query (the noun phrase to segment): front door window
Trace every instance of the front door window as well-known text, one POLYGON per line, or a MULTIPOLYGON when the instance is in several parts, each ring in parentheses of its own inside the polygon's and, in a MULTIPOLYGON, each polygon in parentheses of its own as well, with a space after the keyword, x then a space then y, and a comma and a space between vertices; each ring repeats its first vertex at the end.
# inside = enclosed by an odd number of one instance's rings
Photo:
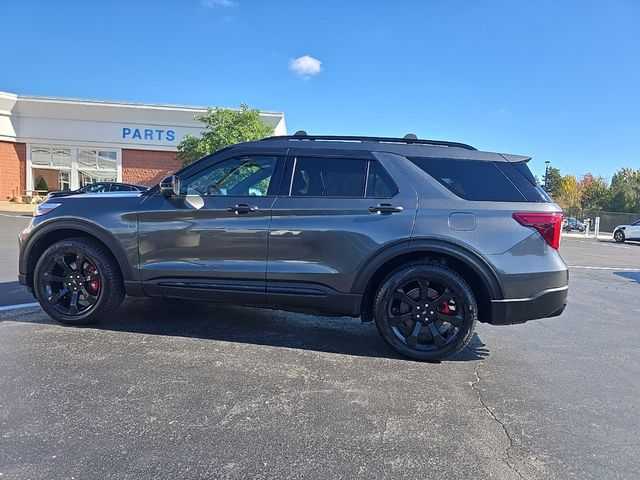
POLYGON ((225 160, 201 172, 186 180, 181 187, 181 194, 188 195, 197 195, 205 197, 212 196, 267 196, 273 188, 271 182, 278 156, 242 156, 225 160))

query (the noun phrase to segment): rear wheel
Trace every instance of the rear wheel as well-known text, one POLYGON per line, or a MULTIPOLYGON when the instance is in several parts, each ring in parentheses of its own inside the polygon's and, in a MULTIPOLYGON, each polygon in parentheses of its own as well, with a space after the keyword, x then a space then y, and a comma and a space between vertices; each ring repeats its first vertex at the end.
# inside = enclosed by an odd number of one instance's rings
POLYGON ((404 266, 393 272, 383 281, 377 293, 374 304, 374 314, 377 327, 384 340, 397 352, 408 357, 419 360, 435 361, 442 360, 462 350, 471 339, 477 320, 477 304, 472 290, 460 275, 445 266, 427 263, 417 263, 404 266))
POLYGON ((118 267, 112 256, 101 244, 86 238, 73 238, 56 242, 43 253, 37 263, 34 274, 34 290, 37 298, 44 311, 50 316, 61 323, 76 325, 94 323, 112 314, 120 305, 124 297, 124 286, 118 267))
POLYGON ((614 238, 615 242, 619 243, 623 243, 625 240, 625 236, 623 231, 621 230, 617 230, 614 234, 614 238))

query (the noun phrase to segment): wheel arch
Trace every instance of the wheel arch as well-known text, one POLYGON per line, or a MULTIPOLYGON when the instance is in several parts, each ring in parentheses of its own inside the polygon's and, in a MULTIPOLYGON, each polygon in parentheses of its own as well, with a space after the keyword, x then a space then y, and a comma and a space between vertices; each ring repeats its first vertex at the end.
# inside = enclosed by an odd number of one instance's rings
POLYGON ((407 263, 418 261, 429 261, 442 264, 452 269, 461 275, 471 287, 478 303, 479 313, 479 321, 488 322, 491 318, 492 313, 491 300, 504 298, 503 290, 500 282, 492 267, 477 253, 465 247, 452 242, 435 239, 417 239, 390 246, 366 261, 365 266, 359 273, 354 282, 352 292, 362 294, 361 313, 363 321, 373 320, 372 307, 375 294, 380 284, 390 272, 407 263))
POLYGON ((35 230, 30 236, 22 251, 19 261, 19 272, 26 275, 27 286, 32 290, 35 266, 42 253, 51 245, 58 241, 75 237, 82 237, 91 238, 104 246, 115 259, 124 282, 133 280, 133 272, 125 252, 117 238, 110 232, 88 222, 80 220, 54 220, 35 230))

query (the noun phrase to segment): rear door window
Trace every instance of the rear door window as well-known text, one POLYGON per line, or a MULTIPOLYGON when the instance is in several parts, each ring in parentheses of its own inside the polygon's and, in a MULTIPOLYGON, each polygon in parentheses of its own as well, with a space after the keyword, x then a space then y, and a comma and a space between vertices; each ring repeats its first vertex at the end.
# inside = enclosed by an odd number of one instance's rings
POLYGON ((524 195, 494 162, 460 159, 435 158, 423 157, 408 157, 410 161, 427 173, 456 195, 466 200, 479 201, 522 202, 528 201, 524 195))
POLYGON ((113 184, 111 187, 111 191, 131 191, 132 189, 131 187, 127 185, 113 184))
POLYGON ((109 190, 109 184, 105 184, 100 183, 96 184, 89 185, 85 188, 85 192, 90 193, 99 193, 108 192, 109 190))
POLYGON ((294 163, 293 176, 291 181, 290 196, 330 197, 364 197, 365 191, 367 160, 363 159, 315 157, 302 157, 295 157, 294 163))
POLYGON ((327 157, 310 157, 300 156, 291 159, 284 177, 292 179, 287 183, 288 190, 282 194, 289 194, 293 196, 331 197, 342 198, 362 198, 366 197, 381 198, 391 198, 399 192, 397 185, 378 161, 361 158, 327 157))

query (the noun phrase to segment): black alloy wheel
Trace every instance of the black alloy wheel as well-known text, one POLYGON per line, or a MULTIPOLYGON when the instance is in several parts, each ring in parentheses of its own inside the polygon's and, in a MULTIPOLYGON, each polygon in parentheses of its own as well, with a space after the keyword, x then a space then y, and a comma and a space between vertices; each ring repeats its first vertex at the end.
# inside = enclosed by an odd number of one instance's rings
POLYGON ((79 238, 61 241, 49 247, 42 255, 37 263, 34 275, 34 287, 37 299, 45 312, 62 323, 79 325, 98 321, 114 311, 120 304, 124 296, 123 282, 115 260, 104 247, 91 239, 79 238))
POLYGON ((379 290, 374 307, 377 327, 386 342, 399 353, 420 360, 441 360, 456 353, 466 346, 472 335, 477 319, 477 305, 472 291, 465 281, 454 271, 442 265, 425 263, 419 263, 405 266, 391 274, 383 283, 379 290))
POLYGON ((40 277, 41 289, 44 293, 50 306, 64 315, 77 316, 87 312, 95 305, 100 295, 102 280, 100 273, 95 265, 82 251, 68 252, 62 251, 52 256, 44 267, 40 277))
POLYGON ((623 231, 621 230, 617 230, 614 234, 614 241, 618 243, 623 243, 625 240, 625 236, 623 231))

